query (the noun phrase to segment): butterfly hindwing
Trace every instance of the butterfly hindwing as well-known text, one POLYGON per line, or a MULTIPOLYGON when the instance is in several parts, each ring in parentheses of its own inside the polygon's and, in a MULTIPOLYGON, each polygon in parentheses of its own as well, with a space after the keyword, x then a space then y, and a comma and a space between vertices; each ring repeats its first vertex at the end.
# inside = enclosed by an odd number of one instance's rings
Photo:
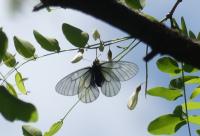
POLYGON ((104 82, 103 82, 101 87, 101 91, 105 96, 110 97, 117 95, 120 90, 121 86, 121 84, 117 76, 111 71, 109 70, 111 69, 102 69, 102 71, 101 71, 104 77, 104 82))
POLYGON ((97 99, 99 95, 99 91, 94 81, 92 73, 90 68, 90 71, 89 71, 80 78, 80 88, 78 94, 79 100, 80 100, 85 103, 89 103, 92 102, 97 99))

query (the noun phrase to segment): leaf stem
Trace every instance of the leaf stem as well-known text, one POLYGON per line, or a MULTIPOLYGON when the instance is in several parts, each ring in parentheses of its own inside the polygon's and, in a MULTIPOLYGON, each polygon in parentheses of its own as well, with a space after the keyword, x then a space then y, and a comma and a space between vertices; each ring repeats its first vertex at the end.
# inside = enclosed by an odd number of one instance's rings
POLYGON ((185 81, 184 77, 185 77, 183 69, 183 62, 181 62, 181 69, 182 77, 183 87, 184 97, 184 101, 186 112, 186 116, 187 124, 188 128, 189 136, 193 136, 191 134, 191 130, 189 120, 188 113, 187 100, 186 90, 185 86, 185 82, 183 81, 185 81))
MULTIPOLYGON (((148 81, 148 62, 146 60, 145 65, 145 73, 146 71, 145 76, 145 97, 147 97, 148 81)), ((146 47, 146 57, 148 53, 148 49, 149 49, 147 44, 146 47)))
POLYGON ((77 102, 76 100, 76 103, 72 105, 72 106, 67 112, 61 120, 64 121, 65 119, 71 112, 78 104, 80 101, 79 99, 77 102))
MULTIPOLYGON (((124 57, 131 51, 136 47, 138 46, 136 45, 140 45, 138 44, 142 42, 140 41, 138 41, 135 45, 130 48, 126 53, 122 55, 119 59, 120 60, 124 57)), ((134 41, 131 43, 131 46, 134 42, 134 41)))

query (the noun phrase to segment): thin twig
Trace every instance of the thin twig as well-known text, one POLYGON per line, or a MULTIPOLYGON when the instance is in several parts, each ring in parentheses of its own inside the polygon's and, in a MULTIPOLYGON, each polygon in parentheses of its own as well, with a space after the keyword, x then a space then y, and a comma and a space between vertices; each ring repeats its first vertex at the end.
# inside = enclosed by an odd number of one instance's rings
POLYGON ((127 46, 128 47, 123 50, 113 58, 113 60, 120 56, 122 54, 126 51, 132 46, 130 45, 134 45, 132 44, 137 40, 135 39, 127 46))
POLYGON ((177 0, 176 2, 170 11, 166 16, 161 22, 164 22, 168 20, 168 19, 172 20, 173 14, 174 16, 174 13, 178 6, 182 1, 183 0, 177 0))
POLYGON ((139 45, 141 41, 138 41, 135 45, 130 48, 126 53, 119 58, 119 60, 120 60, 125 56, 136 47, 138 46, 136 45, 139 45))
POLYGON ((80 101, 79 99, 73 106, 72 104, 72 106, 67 112, 63 118, 60 120, 64 121, 65 119, 71 112, 77 105, 80 101))
MULTIPOLYGON (((16 67, 12 69, 6 73, 5 77, 2 82, 1 85, 7 80, 9 76, 17 70, 21 68, 23 66, 29 62, 33 61, 34 60, 42 58, 53 55, 60 53, 64 53, 65 52, 79 50, 79 48, 73 48, 75 49, 60 50, 62 51, 50 53, 43 55, 31 58, 32 59, 27 60, 16 67)), ((117 43, 122 42, 133 38, 129 36, 126 37, 120 38, 118 38, 113 40, 109 40, 104 42, 106 44, 103 46, 107 46, 117 43)), ((101 43, 97 43, 95 44, 89 45, 86 47, 84 48, 87 49, 95 49, 99 48, 99 44, 101 43)))
MULTIPOLYGON (((148 83, 148 62, 146 60, 145 65, 145 73, 146 71, 145 76, 146 74, 145 79, 145 97, 147 97, 147 93, 148 83)), ((146 56, 148 53, 148 45, 146 45, 146 56)))

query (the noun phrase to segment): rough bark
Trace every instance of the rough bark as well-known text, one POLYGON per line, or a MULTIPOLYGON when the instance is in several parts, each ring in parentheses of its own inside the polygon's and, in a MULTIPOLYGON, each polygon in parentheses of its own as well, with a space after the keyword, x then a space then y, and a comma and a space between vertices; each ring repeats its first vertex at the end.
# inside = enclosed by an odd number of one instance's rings
POLYGON ((145 60, 148 60, 155 56, 158 53, 172 56, 178 60, 192 65, 200 69, 200 64, 197 60, 197 57, 200 56, 200 43, 187 38, 175 31, 158 22, 149 19, 143 16, 136 12, 131 10, 124 6, 118 3, 114 0, 43 0, 41 4, 34 7, 34 11, 37 11, 45 7, 52 6, 58 6, 64 8, 69 8, 81 11, 94 17, 98 19, 102 20, 115 27, 129 34, 134 37, 139 39, 150 46, 153 52, 147 56, 145 60))

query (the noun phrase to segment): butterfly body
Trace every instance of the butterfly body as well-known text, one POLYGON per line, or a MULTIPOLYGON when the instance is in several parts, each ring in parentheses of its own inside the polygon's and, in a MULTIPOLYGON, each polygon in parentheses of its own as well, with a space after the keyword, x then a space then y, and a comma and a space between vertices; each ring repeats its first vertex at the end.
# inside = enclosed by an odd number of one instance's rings
POLYGON ((92 66, 90 67, 86 67, 76 71, 68 75, 59 81, 56 86, 56 91, 61 94, 69 96, 78 95, 78 97, 81 101, 85 103, 89 103, 92 102, 98 98, 99 94, 99 89, 101 89, 101 91, 105 96, 110 97, 117 95, 121 88, 121 84, 120 81, 125 81, 135 76, 138 71, 138 68, 136 64, 131 62, 123 61, 108 61, 100 63, 98 59, 95 59, 92 66))
POLYGON ((101 66, 98 60, 95 60, 93 63, 92 67, 91 68, 92 80, 91 81, 95 83, 98 87, 101 87, 104 81, 105 80, 103 75, 101 71, 102 71, 101 68, 101 66))

